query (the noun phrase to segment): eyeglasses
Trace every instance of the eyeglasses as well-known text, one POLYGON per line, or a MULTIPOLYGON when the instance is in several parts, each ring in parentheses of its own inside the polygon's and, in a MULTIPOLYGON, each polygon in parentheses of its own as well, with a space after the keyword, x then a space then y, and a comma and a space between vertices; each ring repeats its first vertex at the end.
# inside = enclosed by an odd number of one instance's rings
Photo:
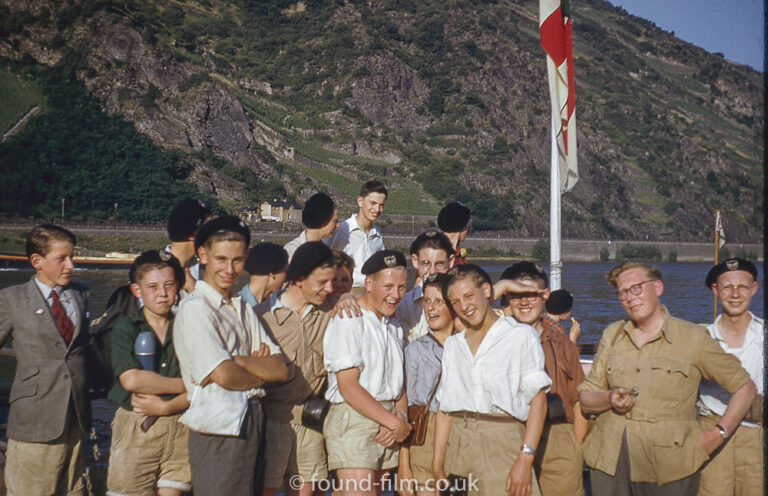
POLYGON ((445 271, 448 267, 447 262, 441 261, 435 262, 434 264, 428 260, 424 260, 419 263, 420 267, 424 268, 424 269, 428 270, 433 267, 439 271, 445 271))
POLYGON ((619 300, 623 300, 627 299, 630 293, 636 296, 640 295, 643 291, 643 285, 649 282, 657 281, 655 279, 651 279, 636 284, 626 289, 617 292, 619 300))

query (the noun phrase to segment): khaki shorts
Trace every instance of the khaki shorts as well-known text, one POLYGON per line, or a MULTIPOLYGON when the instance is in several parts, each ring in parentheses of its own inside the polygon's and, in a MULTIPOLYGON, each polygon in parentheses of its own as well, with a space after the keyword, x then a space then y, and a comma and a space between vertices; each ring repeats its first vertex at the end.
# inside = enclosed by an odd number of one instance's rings
MULTIPOLYGON (((762 494, 763 482, 763 433, 761 427, 749 427, 739 426, 727 440, 711 456, 710 460, 702 466, 698 495, 703 496, 738 495, 749 496, 762 494)), ((701 419, 702 429, 711 428, 717 423, 717 418, 709 416, 701 419)))
MULTIPOLYGON (((525 426, 519 422, 502 422, 451 417, 451 429, 447 445, 445 467, 446 474, 458 475, 468 478, 468 494, 487 496, 508 496, 506 489, 507 476, 521 449, 525 426), (474 479, 476 486, 471 485, 474 479)), ((531 496, 542 495, 531 467, 532 477, 531 483, 532 487, 531 496)))
POLYGON ((26 496, 40 494, 52 494, 72 496, 82 496, 86 493, 83 475, 84 458, 82 432, 72 413, 70 417, 68 428, 57 440, 45 443, 34 443, 22 442, 9 439, 6 456, 5 479, 8 496, 26 496))
MULTIPOLYGON (((377 423, 361 415, 346 403, 331 404, 324 426, 324 433, 328 455, 328 463, 330 471, 345 468, 355 468, 375 470, 382 470, 394 468, 398 466, 399 445, 387 448, 373 440, 380 427, 377 423)), ((390 412, 394 412, 394 401, 378 402, 390 412)))
POLYGON ((534 466, 542 494, 549 496, 584 496, 583 481, 583 458, 581 447, 576 438, 572 424, 563 422, 546 425, 537 451, 534 466))
POLYGON ((325 441, 322 434, 300 425, 289 423, 266 421, 265 480, 264 484, 266 488, 279 488, 284 484, 288 484, 291 477, 298 475, 305 482, 324 480, 328 477, 327 460, 325 448, 325 441))
POLYGON ((410 467, 414 478, 421 487, 434 480, 432 469, 432 462, 434 449, 435 413, 429 411, 428 416, 427 430, 424 444, 419 446, 410 446, 410 467))
POLYGON ((188 428, 177 421, 180 415, 161 416, 146 433, 141 430, 140 426, 145 417, 119 407, 112 422, 112 439, 107 480, 108 495, 155 495, 154 487, 166 487, 186 491, 191 490, 191 475, 188 454, 188 428))

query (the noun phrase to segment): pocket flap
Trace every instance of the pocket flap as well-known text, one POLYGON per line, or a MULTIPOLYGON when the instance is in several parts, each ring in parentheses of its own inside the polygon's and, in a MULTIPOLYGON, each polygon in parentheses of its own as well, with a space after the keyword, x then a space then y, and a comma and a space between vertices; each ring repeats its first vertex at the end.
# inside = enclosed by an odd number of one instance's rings
POLYGON ((31 367, 25 367, 19 370, 17 374, 17 379, 16 377, 17 382, 25 381, 35 376, 39 373, 39 368, 33 366, 31 367))
POLYGON ((17 400, 22 398, 35 396, 37 392, 38 388, 38 384, 35 382, 31 382, 27 383, 17 383, 12 386, 10 395, 9 396, 9 403, 12 403, 17 400))
POLYGON ((689 376, 691 362, 666 357, 656 356, 651 359, 651 368, 657 370, 663 370, 669 373, 677 372, 682 374, 687 377, 689 376))

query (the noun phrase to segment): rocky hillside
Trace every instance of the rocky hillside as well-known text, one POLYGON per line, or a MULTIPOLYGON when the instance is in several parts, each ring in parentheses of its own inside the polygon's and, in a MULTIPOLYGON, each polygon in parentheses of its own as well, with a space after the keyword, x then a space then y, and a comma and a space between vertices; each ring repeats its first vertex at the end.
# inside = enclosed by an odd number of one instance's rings
MULTIPOLYGON (((432 216, 446 199, 461 198, 476 213, 476 227, 510 229, 518 236, 541 236, 548 232, 549 114, 544 55, 538 43, 537 1, 385 0, 286 1, 278 0, 87 0, 60 2, 41 0, 1 0, 0 64, 18 73, 30 65, 58 70, 66 64, 107 114, 121 116, 157 146, 178 154, 192 167, 186 180, 230 209, 254 202, 257 186, 270 181, 301 202, 317 188, 330 192, 351 208, 359 183, 375 175, 391 186, 390 213, 432 216)), ((759 73, 681 41, 670 34, 601 0, 573 1, 580 181, 563 199, 563 236, 709 240, 715 207, 722 210, 730 241, 752 242, 760 237, 763 215, 762 193, 763 78, 759 73)))

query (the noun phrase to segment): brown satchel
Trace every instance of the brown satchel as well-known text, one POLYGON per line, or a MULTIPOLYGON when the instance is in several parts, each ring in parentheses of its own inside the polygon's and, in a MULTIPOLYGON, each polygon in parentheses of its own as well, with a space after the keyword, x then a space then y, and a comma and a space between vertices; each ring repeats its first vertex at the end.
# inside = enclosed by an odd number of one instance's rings
MULTIPOLYGON (((438 376, 437 380, 429 397, 426 402, 426 405, 413 405, 408 407, 408 419, 412 426, 412 430, 409 437, 406 441, 407 444, 414 446, 420 446, 424 444, 426 436, 429 414, 429 406, 435 394, 440 381, 442 369, 438 376)), ((429 336, 439 344, 436 338, 430 334, 426 334, 429 336)))

